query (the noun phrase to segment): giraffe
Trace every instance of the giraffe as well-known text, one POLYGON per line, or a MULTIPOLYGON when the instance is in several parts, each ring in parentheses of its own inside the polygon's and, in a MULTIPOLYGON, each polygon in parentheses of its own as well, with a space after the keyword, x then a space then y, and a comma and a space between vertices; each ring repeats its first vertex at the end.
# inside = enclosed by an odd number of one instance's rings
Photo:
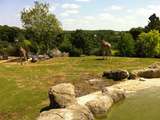
POLYGON ((27 55, 27 51, 22 47, 20 47, 19 50, 20 57, 20 61, 21 65, 23 65, 23 61, 26 61, 24 62, 28 61, 27 55))
POLYGON ((110 43, 105 41, 106 40, 101 40, 101 46, 103 58, 104 60, 106 55, 106 57, 111 55, 111 47, 112 47, 110 43))

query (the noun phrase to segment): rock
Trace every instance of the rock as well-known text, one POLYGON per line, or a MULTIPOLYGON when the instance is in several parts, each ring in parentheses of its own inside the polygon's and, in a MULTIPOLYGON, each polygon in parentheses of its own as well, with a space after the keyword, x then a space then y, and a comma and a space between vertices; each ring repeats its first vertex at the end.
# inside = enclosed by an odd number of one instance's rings
POLYGON ((129 78, 128 79, 130 80, 134 80, 138 77, 137 76, 136 74, 131 72, 130 74, 129 72, 129 78))
POLYGON ((160 63, 155 63, 151 65, 147 68, 154 69, 155 69, 159 68, 160 70, 160 63))
POLYGON ((90 85, 96 85, 102 82, 102 80, 100 79, 91 79, 87 81, 90 85))
POLYGON ((148 67, 148 68, 140 70, 135 70, 131 72, 130 77, 131 75, 131 74, 135 76, 135 78, 139 77, 146 78, 160 78, 160 63, 155 63, 151 65, 148 67))
POLYGON ((111 97, 107 95, 104 95, 100 96, 94 100, 92 100, 86 103, 86 105, 90 110, 95 117, 100 116, 102 116, 106 114, 112 105, 113 103, 113 101, 111 97))
POLYGON ((41 113, 39 117, 38 116, 37 120, 66 120, 62 117, 64 117, 64 113, 68 112, 64 109, 56 109, 54 110, 46 111, 41 113))
POLYGON ((128 71, 124 70, 116 70, 114 71, 107 71, 103 73, 103 77, 105 77, 109 79, 117 80, 121 80, 125 79, 129 77, 129 75, 128 71))
POLYGON ((37 120, 94 120, 94 118, 92 114, 87 107, 78 105, 73 105, 69 107, 64 109, 56 109, 44 112, 41 113, 37 120))
POLYGON ((62 84, 61 84, 51 87, 49 90, 50 106, 52 106, 54 108, 60 106, 58 107, 63 108, 73 104, 76 104, 77 102, 75 92, 74 86, 72 84, 66 83, 66 84, 64 83, 62 84))
POLYGON ((58 49, 56 48, 51 51, 54 58, 55 57, 61 57, 62 55, 61 51, 58 49))
POLYGON ((160 78, 160 69, 158 68, 154 69, 148 68, 150 69, 145 69, 141 70, 133 71, 134 75, 135 73, 137 77, 150 78, 160 78))
POLYGON ((34 63, 38 61, 38 57, 35 55, 34 55, 30 58, 32 59, 31 62, 34 63))
POLYGON ((69 57, 69 53, 63 52, 62 55, 62 57, 69 57))
MULTIPOLYGON (((77 104, 75 105, 73 105, 67 108, 73 111, 73 119, 71 120, 94 120, 93 114, 91 112, 86 106, 82 106, 77 104)), ((68 120, 67 118, 66 120, 68 120)))
POLYGON ((140 78, 139 81, 147 81, 143 78, 140 78))
POLYGON ((123 89, 111 88, 104 88, 103 87, 102 92, 104 95, 108 95, 113 99, 114 103, 119 102, 119 101, 124 99, 125 97, 125 91, 123 89))

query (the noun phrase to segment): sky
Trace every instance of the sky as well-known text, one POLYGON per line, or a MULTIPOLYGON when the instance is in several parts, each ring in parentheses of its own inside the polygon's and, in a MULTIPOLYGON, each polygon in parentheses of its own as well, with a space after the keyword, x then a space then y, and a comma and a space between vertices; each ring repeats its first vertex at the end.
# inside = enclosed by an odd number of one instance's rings
MULTIPOLYGON (((112 30, 123 31, 128 30, 134 27, 143 27, 147 25, 149 16, 155 13, 159 16, 160 16, 160 0, 40 0, 50 4, 50 12, 56 15, 56 16, 61 23, 64 30, 86 29, 87 30, 112 30)), ((34 0, 0 0, 0 25, 5 25, 22 27, 22 24, 20 18, 20 13, 24 8, 28 8, 33 6, 34 4, 34 0)))

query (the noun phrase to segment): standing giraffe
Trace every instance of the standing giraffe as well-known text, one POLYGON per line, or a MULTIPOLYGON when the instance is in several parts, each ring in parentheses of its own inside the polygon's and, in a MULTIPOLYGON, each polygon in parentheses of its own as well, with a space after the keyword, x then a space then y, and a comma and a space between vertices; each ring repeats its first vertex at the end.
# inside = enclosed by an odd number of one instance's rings
POLYGON ((20 61, 21 65, 23 65, 23 61, 26 61, 24 62, 28 61, 27 55, 27 51, 22 47, 20 47, 19 50, 20 57, 20 61))
POLYGON ((101 46, 103 57, 104 60, 106 55, 106 57, 111 55, 111 47, 112 47, 110 43, 105 41, 106 40, 101 40, 101 46))

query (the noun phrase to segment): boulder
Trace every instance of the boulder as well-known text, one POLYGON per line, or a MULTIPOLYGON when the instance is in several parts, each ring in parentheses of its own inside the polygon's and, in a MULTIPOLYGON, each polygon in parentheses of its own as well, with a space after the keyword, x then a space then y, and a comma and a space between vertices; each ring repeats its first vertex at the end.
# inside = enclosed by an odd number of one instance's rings
POLYGON ((119 101, 124 99, 126 95, 125 96, 125 91, 123 89, 113 88, 103 88, 102 91, 103 94, 106 95, 110 96, 113 100, 114 103, 119 102, 119 101))
POLYGON ((133 71, 133 75, 134 73, 137 77, 150 78, 160 78, 160 68, 154 68, 156 69, 150 68, 146 69, 133 71))
POLYGON ((75 89, 73 85, 68 83, 65 83, 61 84, 54 86, 49 89, 49 92, 50 106, 54 108, 60 107, 58 108, 63 108, 73 104, 76 104, 77 102, 75 93, 75 89))
POLYGON ((56 48, 51 51, 54 58, 55 57, 61 57, 62 55, 61 51, 58 49, 56 48))
MULTIPOLYGON (((94 120, 93 114, 91 112, 86 106, 82 106, 77 104, 75 105, 69 106, 68 109, 73 111, 73 116, 72 114, 73 118, 72 120, 94 120)), ((68 120, 67 118, 66 120, 68 120)))
POLYGON ((32 55, 31 60, 32 63, 36 63, 38 60, 38 56, 34 55, 32 55))
POLYGON ((160 70, 160 63, 155 63, 151 65, 147 68, 154 69, 155 69, 159 68, 160 70))
POLYGON ((97 98, 86 103, 86 105, 90 110, 95 117, 99 116, 103 116, 104 115, 108 112, 111 107, 113 103, 113 101, 111 97, 107 95, 104 95, 100 96, 97 98))
POLYGON ((55 109, 48 111, 44 112, 43 111, 40 115, 37 120, 94 120, 94 118, 92 114, 87 107, 78 105, 71 105, 70 107, 63 109, 55 109))
POLYGON ((62 57, 69 57, 69 53, 65 52, 63 52, 62 55, 62 57))
POLYGON ((137 77, 137 76, 134 72, 130 72, 129 74, 129 78, 127 79, 131 80, 135 80, 137 77))
POLYGON ((124 70, 116 70, 114 71, 107 71, 103 73, 103 77, 105 77, 109 79, 117 80, 121 80, 126 79, 130 76, 129 75, 128 71, 124 70))

